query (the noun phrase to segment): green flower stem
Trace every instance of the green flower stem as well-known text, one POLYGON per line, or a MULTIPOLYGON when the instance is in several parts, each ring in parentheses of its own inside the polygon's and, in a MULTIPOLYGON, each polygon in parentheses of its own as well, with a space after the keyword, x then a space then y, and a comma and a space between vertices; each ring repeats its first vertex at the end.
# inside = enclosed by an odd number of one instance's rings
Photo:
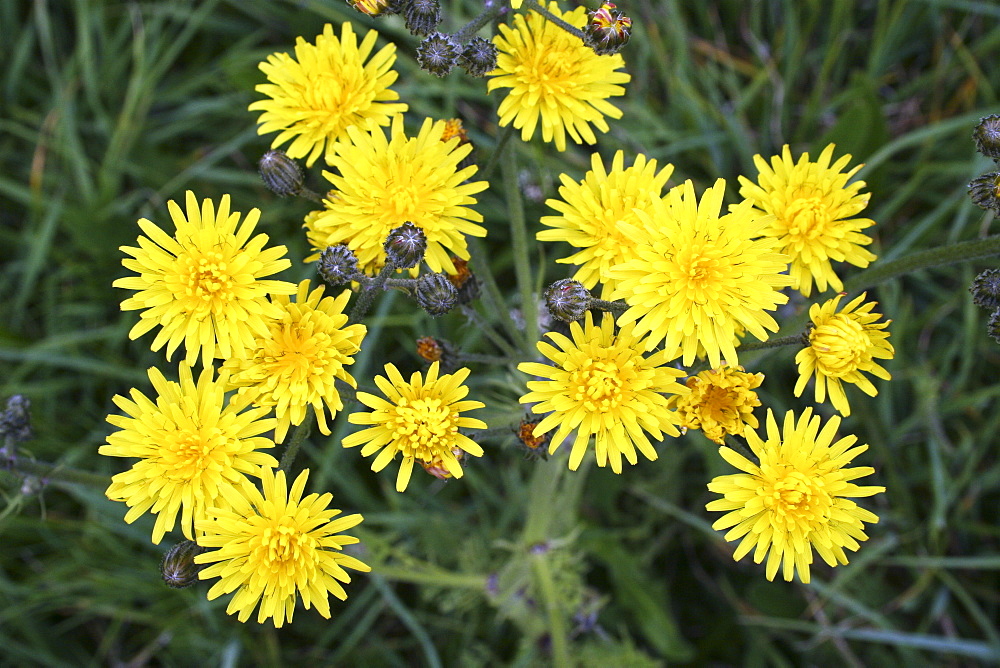
POLYGON ((845 292, 854 293, 896 277, 930 267, 952 264, 1000 255, 1000 235, 995 235, 986 238, 957 243, 952 245, 920 251, 892 261, 879 263, 874 267, 861 272, 845 282, 845 292))
POLYGON ((546 553, 532 554, 532 563, 534 574, 540 590, 546 610, 549 631, 553 655, 553 665, 559 667, 566 667, 571 666, 568 644, 566 624, 560 609, 558 596, 546 553))
POLYGON ((388 580, 422 585, 437 586, 447 588, 455 588, 472 589, 485 592, 488 578, 484 575, 443 572, 419 572, 409 568, 396 568, 378 565, 372 565, 372 572, 377 574, 388 580))
POLYGON ((512 124, 500 128, 500 133, 493 151, 477 178, 483 180, 488 180, 493 171, 499 162, 499 160, 505 151, 508 143, 514 134, 514 129, 512 124))
POLYGON ((506 8, 504 4, 500 2, 496 2, 493 6, 488 8, 452 35, 458 42, 463 44, 468 41, 483 27, 491 21, 500 17, 503 12, 506 8))
POLYGON ((517 351, 487 322, 481 316, 475 309, 464 304, 461 308, 462 312, 478 329, 482 333, 498 348, 505 353, 508 357, 513 358, 518 356, 517 351))
POLYGON ((792 335, 763 341, 753 341, 746 343, 741 343, 738 349, 739 353, 780 347, 790 345, 803 345, 802 339, 801 335, 792 335))
POLYGON ((314 411, 308 410, 305 418, 302 423, 296 426, 292 433, 291 438, 286 447, 279 464, 279 470, 285 472, 288 477, 290 474, 290 469, 296 457, 302 443, 308 436, 311 431, 315 417, 314 411))
POLYGON ((582 40, 586 40, 583 32, 550 12, 543 6, 533 0, 526 0, 523 4, 527 8, 537 12, 543 16, 549 21, 555 24, 566 31, 582 40))
POLYGON ((408 628, 420 645, 427 665, 431 668, 441 668, 442 662, 427 631, 406 607, 391 588, 387 584, 382 576, 373 572, 369 578, 384 600, 395 613, 398 619, 408 628))
POLYGON ((316 203, 323 204, 323 196, 316 192, 308 188, 304 187, 297 193, 298 196, 312 201, 316 203))
POLYGON ((63 465, 29 460, 20 457, 0 463, 4 468, 8 467, 14 472, 22 476, 32 476, 49 481, 56 481, 87 486, 103 490, 109 486, 110 478, 104 475, 68 468, 63 465))
POLYGON ((365 285, 364 285, 354 306, 349 315, 348 323, 358 323, 370 308, 376 295, 384 290, 387 282, 396 269, 395 265, 391 262, 387 262, 383 267, 378 276, 373 279, 365 285))
POLYGON ((590 303, 590 308, 611 312, 617 315, 624 313, 628 308, 628 304, 622 300, 614 301, 609 301, 593 298, 590 303))
POLYGON ((522 315, 525 325, 524 335, 526 347, 531 347, 538 338, 537 305, 532 290, 534 283, 529 258, 532 252, 529 244, 522 196, 519 185, 516 155, 513 150, 506 150, 501 158, 501 164, 506 199, 509 213, 515 270, 519 291, 522 315))

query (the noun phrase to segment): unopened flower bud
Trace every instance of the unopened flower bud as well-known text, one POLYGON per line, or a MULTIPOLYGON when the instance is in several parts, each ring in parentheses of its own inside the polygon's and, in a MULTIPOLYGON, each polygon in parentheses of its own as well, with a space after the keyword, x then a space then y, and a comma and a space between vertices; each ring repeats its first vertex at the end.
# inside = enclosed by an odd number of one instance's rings
POLYGON ((418 265, 422 260, 427 247, 426 237, 423 230, 410 222, 406 222, 401 226, 392 230, 385 241, 384 248, 388 261, 400 269, 409 269, 418 265))
POLYGON ((412 0, 406 5, 404 13, 405 25, 412 34, 420 36, 427 36, 436 29, 441 20, 441 9, 438 0, 412 0))
POLYGON ((5 410, 0 415, 0 440, 7 439, 16 442, 23 442, 31 439, 33 435, 30 413, 30 400, 22 395, 13 395, 8 399, 5 410))
POLYGON ((544 452, 543 446, 547 445, 550 440, 552 435, 552 431, 536 436, 532 433, 540 421, 525 418, 520 421, 517 433, 519 439, 530 451, 535 452, 540 450, 544 452))
POLYGON ((417 354, 423 359, 428 362, 440 361, 444 354, 444 343, 432 337, 423 337, 417 340, 417 354))
POLYGON ((980 273, 974 280, 970 287, 970 291, 973 296, 973 301, 976 305, 990 310, 1000 308, 1000 269, 989 269, 980 273))
POLYGON ((205 550, 194 541, 186 540, 172 547, 163 558, 160 569, 164 583, 171 588, 185 588, 197 581, 199 572, 203 566, 194 562, 194 558, 205 550))
POLYGON ((970 182, 968 186, 969 190, 969 196, 975 204, 984 209, 993 211, 995 214, 1000 215, 1000 172, 989 172, 981 175, 970 182))
POLYGON ((345 244, 339 244, 334 246, 328 246, 321 254, 318 266, 318 271, 323 281, 332 287, 347 283, 357 279, 359 272, 358 259, 354 252, 345 244))
POLYGON ((421 68, 439 77, 443 77, 450 73, 456 64, 461 53, 461 47, 453 37, 436 31, 423 40, 417 48, 417 60, 421 68))
POLYGON ((605 2, 597 9, 589 13, 589 21, 584 30, 587 44, 599 55, 610 55, 618 52, 629 42, 632 28, 632 20, 620 12, 615 11, 616 5, 610 2, 605 2))
POLYGON ((570 279, 561 279, 551 284, 545 294, 546 304, 549 311, 553 316, 566 322, 576 321, 583 317, 590 307, 592 297, 589 291, 578 281, 570 279))
POLYGON ((287 156, 283 150, 270 150, 262 156, 258 164, 260 176, 269 190, 282 197, 299 194, 303 191, 304 175, 297 162, 287 156))
POLYGON ((416 292, 416 301, 423 310, 435 317, 445 314, 456 305, 458 298, 457 291, 444 273, 432 273, 423 275, 417 279, 416 292))
POLYGON ((472 77, 482 77, 497 68, 497 49, 491 41, 482 37, 476 36, 471 39, 464 46, 458 62, 472 77))
POLYGON ((1000 159, 1000 115, 992 115, 981 119, 974 129, 973 136, 978 151, 983 155, 992 159, 996 160, 1000 159))
POLYGON ((449 279, 455 287, 458 293, 458 303, 463 305, 469 303, 474 300, 479 296, 480 289, 478 280, 468 267, 468 261, 455 257, 451 258, 457 272, 447 275, 449 279))
POLYGON ((987 325, 987 333, 998 343, 1000 343, 1000 309, 996 309, 993 313, 990 318, 987 325))

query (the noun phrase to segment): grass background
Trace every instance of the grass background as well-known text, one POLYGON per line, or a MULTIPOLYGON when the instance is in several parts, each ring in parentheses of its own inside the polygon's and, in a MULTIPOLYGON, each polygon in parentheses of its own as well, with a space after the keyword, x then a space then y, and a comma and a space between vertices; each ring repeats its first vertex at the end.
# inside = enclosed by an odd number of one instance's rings
MULTIPOLYGON (((494 438, 463 480, 445 485, 417 475, 405 495, 392 492, 393 475, 373 475, 356 452, 339 448, 343 419, 331 439, 312 438, 297 463, 312 468, 311 491, 332 490, 337 506, 366 515, 359 533, 374 574, 358 576, 330 622, 300 608, 292 626, 277 630, 225 616, 225 599, 206 602, 203 585, 176 592, 161 585, 156 567, 165 547, 149 544, 151 521, 123 524, 124 505, 105 500, 102 489, 0 472, 0 656, 11 665, 539 665, 563 649, 574 665, 964 665, 1000 661, 998 554, 998 345, 985 335, 986 313, 973 306, 966 288, 978 271, 996 262, 973 262, 925 270, 879 284, 872 293, 890 318, 897 354, 875 400, 849 390, 855 412, 843 426, 872 447, 862 458, 888 490, 868 504, 882 519, 847 567, 816 569, 812 585, 765 581, 761 567, 731 561, 731 549, 709 527, 707 480, 726 471, 712 444, 696 433, 663 445, 661 458, 615 474, 594 468, 572 475, 524 454, 511 433, 494 438)), ((22 393, 32 400, 36 437, 22 447, 22 456, 107 476, 123 464, 98 456, 114 394, 147 387, 145 369, 163 359, 126 335, 136 316, 119 312, 120 245, 135 243, 137 217, 166 222, 165 202, 191 188, 201 198, 231 193, 236 210, 263 209, 262 230, 289 247, 288 281, 311 276, 301 224, 308 202, 276 199, 259 184, 254 165, 272 137, 256 137, 255 116, 245 110, 263 78, 255 66, 271 52, 290 50, 298 34, 311 40, 327 21, 374 25, 399 48, 397 89, 415 117, 462 117, 484 161, 496 139, 495 96, 486 96, 484 82, 455 74, 441 81, 417 69, 413 59, 416 42, 396 18, 368 22, 339 0, 253 3, 230 0, 139 2, 0 2, 0 277, 0 396, 22 393)), ((993 2, 947 1, 700 3, 636 0, 624 7, 635 22, 634 39, 623 54, 633 77, 618 121, 596 147, 607 159, 618 149, 676 164, 675 178, 693 178, 700 189, 718 177, 755 176, 752 155, 777 153, 783 143, 816 153, 831 140, 863 162, 880 261, 987 235, 993 219, 967 201, 965 184, 992 164, 975 153, 969 134, 978 117, 999 111, 1000 9, 993 2)), ((378 303, 353 374, 365 383, 387 358, 416 370, 413 340, 425 334, 443 336, 474 352, 497 353, 459 314, 432 321, 403 299, 390 296, 378 303)), ((476 250, 477 268, 494 276, 504 309, 479 308, 493 328, 504 329, 498 311, 520 307, 501 171, 478 204, 491 233, 476 250)), ((514 142, 530 235, 564 172, 580 179, 590 163, 587 146, 558 154, 548 144, 514 142)), ((509 366, 473 367, 472 396, 488 403, 484 418, 500 431, 519 420, 523 378, 509 366)), ((777 412, 806 405, 792 397, 794 351, 781 349, 747 362, 768 374, 761 399, 777 412)), ((565 276, 564 248, 531 247, 536 285, 565 276)), ((446 2, 446 27, 456 29, 479 10, 481 2, 446 2)), ((788 320, 808 305, 798 300, 782 314, 788 320)))

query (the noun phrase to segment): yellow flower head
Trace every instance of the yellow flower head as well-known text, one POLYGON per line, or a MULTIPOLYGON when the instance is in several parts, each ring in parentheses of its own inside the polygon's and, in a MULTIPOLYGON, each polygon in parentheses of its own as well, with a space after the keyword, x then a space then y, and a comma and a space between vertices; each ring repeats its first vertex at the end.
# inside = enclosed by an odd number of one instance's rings
POLYGON ((687 392, 686 388, 676 381, 685 373, 665 365, 671 359, 662 351, 644 357, 645 344, 631 326, 622 327, 616 334, 613 317, 605 312, 600 326, 595 325, 589 311, 581 328, 580 322, 571 322, 570 327, 572 339, 556 332, 546 334, 556 346, 540 340, 537 348, 552 364, 529 362, 518 365, 520 371, 546 380, 527 381, 528 393, 520 398, 520 403, 536 403, 531 409, 535 414, 549 413, 532 430, 536 437, 558 427, 549 444, 549 452, 553 453, 572 432, 576 432, 569 460, 569 469, 577 470, 593 435, 597 465, 603 467, 610 461, 613 472, 621 474, 623 456, 632 465, 637 463, 636 447, 648 460, 657 460, 657 455, 646 433, 661 441, 663 434, 679 436, 677 414, 668 408, 668 399, 663 395, 687 392))
POLYGON ((789 147, 784 145, 781 156, 772 156, 770 166, 759 154, 753 158, 759 172, 757 185, 740 176, 740 195, 753 202, 754 206, 775 217, 763 233, 779 240, 778 250, 791 258, 790 273, 793 279, 792 287, 808 297, 814 280, 820 292, 830 287, 839 291, 844 285, 833 269, 831 261, 846 262, 859 267, 867 267, 877 257, 864 247, 872 243, 872 239, 859 231, 874 225, 874 221, 866 218, 852 218, 867 206, 870 195, 858 193, 865 185, 864 181, 848 182, 863 165, 858 165, 846 172, 842 172, 852 158, 849 154, 830 165, 835 146, 831 143, 822 152, 816 162, 810 162, 808 153, 802 154, 797 163, 793 161, 789 147))
POLYGON ((98 450, 102 455, 140 459, 128 470, 114 476, 106 494, 110 499, 124 502, 130 507, 124 521, 131 523, 148 511, 157 515, 152 536, 153 543, 158 545, 166 532, 174 528, 177 514, 181 511, 181 528, 187 539, 193 539, 192 530, 197 520, 204 518, 209 507, 226 505, 230 499, 252 485, 246 475, 258 476, 261 467, 274 467, 279 463, 271 455, 258 451, 275 445, 270 439, 259 435, 274 429, 274 418, 262 419, 270 409, 257 407, 241 412, 246 403, 226 401, 224 397, 228 374, 224 372, 214 381, 212 367, 205 367, 195 384, 189 365, 182 363, 179 369, 179 382, 167 381, 157 368, 149 368, 148 375, 157 393, 155 403, 136 389, 130 390, 130 399, 116 394, 112 401, 127 415, 108 415, 107 421, 118 428, 98 450))
POLYGON ((722 358, 734 366, 739 363, 733 343, 739 326, 762 341, 768 338, 767 330, 778 331, 777 322, 767 313, 789 299, 778 290, 789 284, 786 256, 776 252, 777 240, 760 236, 769 221, 745 201, 731 208, 727 215, 720 215, 726 183, 721 178, 698 200, 691 180, 670 190, 662 200, 655 201, 652 214, 636 210, 643 226, 629 227, 628 234, 636 238, 636 257, 610 269, 609 274, 617 283, 610 299, 624 298, 630 307, 618 319, 620 325, 636 322, 637 335, 650 334, 645 345, 650 350, 662 341, 669 360, 683 354, 683 365, 692 365, 701 344, 712 367, 720 367, 722 358))
POLYGON ((199 579, 220 578, 209 590, 206 598, 213 600, 221 595, 236 591, 227 608, 227 614, 238 613, 239 622, 245 622, 259 603, 257 622, 262 623, 270 617, 275 627, 282 627, 285 621, 292 622, 297 596, 301 596, 306 608, 314 606, 323 617, 330 619, 329 593, 344 601, 347 595, 340 583, 349 583, 351 579, 345 568, 366 572, 371 570, 366 564, 342 552, 344 546, 359 543, 358 539, 340 533, 362 522, 362 515, 355 514, 334 519, 342 511, 328 508, 332 496, 328 493, 302 496, 309 473, 308 469, 302 471, 288 491, 284 472, 265 469, 262 473, 263 494, 251 485, 244 495, 233 498, 231 508, 214 508, 210 518, 198 521, 198 545, 207 548, 219 548, 194 557, 197 564, 212 564, 199 573, 199 579))
POLYGON ((271 98, 250 103, 249 111, 260 111, 258 135, 279 131, 271 147, 276 148, 292 140, 285 153, 293 159, 307 156, 306 163, 310 167, 324 151, 327 162, 333 157, 333 143, 344 138, 347 128, 355 126, 368 131, 387 125, 392 117, 407 110, 408 104, 395 102, 400 96, 389 88, 399 75, 392 69, 395 59, 395 45, 390 43, 379 51, 366 63, 378 36, 374 30, 369 31, 359 47, 350 23, 344 22, 340 39, 334 35, 332 26, 328 23, 314 45, 299 37, 296 42, 294 59, 286 53, 275 53, 258 65, 270 82, 256 86, 256 90, 271 98))
POLYGON ((834 415, 820 431, 821 420, 807 407, 797 422, 793 411, 788 411, 780 431, 772 412, 768 409, 765 442, 750 427, 743 433, 759 463, 754 463, 728 447, 720 447, 720 456, 743 473, 719 476, 709 483, 708 490, 724 496, 707 504, 707 510, 728 513, 712 524, 716 531, 733 527, 724 535, 727 542, 742 539, 734 554, 734 559, 739 560, 754 549, 753 561, 759 564, 768 556, 765 572, 768 580, 772 580, 781 565, 784 580, 791 581, 795 571, 802 582, 809 583, 814 549, 829 566, 849 563, 844 550, 857 551, 860 541, 867 540, 863 522, 876 523, 879 518, 850 499, 871 496, 886 490, 880 486, 859 486, 849 481, 875 473, 871 467, 844 468, 856 457, 867 449, 867 445, 853 447, 858 437, 851 435, 834 441, 841 419, 834 415))
POLYGON ((590 290, 600 281, 609 295, 615 284, 607 274, 611 267, 634 258, 635 239, 626 232, 631 227, 642 227, 643 223, 635 213, 636 208, 652 215, 653 202, 660 199, 662 190, 673 171, 673 165, 668 164, 657 172, 657 162, 639 154, 631 167, 624 167, 624 153, 618 150, 613 158, 611 170, 606 172, 599 153, 594 153, 591 160, 592 168, 579 183, 561 173, 560 199, 549 199, 545 203, 562 215, 541 217, 541 223, 552 228, 538 233, 537 238, 542 241, 562 241, 582 250, 556 262, 580 266, 572 277, 590 290))
POLYGON ((244 401, 275 409, 278 422, 274 441, 283 442, 290 426, 302 424, 311 406, 316 415, 320 431, 327 436, 331 433, 325 416, 324 404, 334 415, 344 407, 335 383, 339 379, 356 388, 355 380, 345 369, 354 362, 352 355, 359 351, 361 342, 367 330, 364 324, 347 325, 348 318, 343 311, 352 293, 344 290, 338 297, 322 296, 325 289, 321 286, 310 292, 310 280, 299 283, 295 303, 286 296, 277 296, 273 300, 281 309, 281 316, 268 322, 267 334, 259 338, 245 360, 235 359, 228 361, 224 368, 231 371, 230 388, 239 387, 244 401))
POLYGON ((138 237, 139 248, 123 246, 119 248, 134 259, 124 258, 122 265, 140 275, 117 279, 112 286, 137 291, 135 295, 121 302, 122 310, 145 309, 128 335, 133 340, 158 326, 162 327, 150 347, 154 352, 167 344, 167 360, 183 341, 186 349, 185 363, 193 365, 201 352, 203 366, 209 366, 217 354, 223 358, 244 357, 255 338, 267 332, 266 319, 280 316, 280 309, 268 301, 268 294, 290 294, 295 292, 294 283, 262 279, 290 267, 290 261, 282 257, 286 252, 285 246, 263 249, 269 238, 263 233, 250 239, 259 218, 259 209, 252 209, 241 225, 239 212, 230 212, 230 197, 223 196, 217 212, 212 201, 206 198, 200 208, 193 193, 186 191, 186 215, 173 200, 167 204, 176 232, 172 238, 145 217, 137 222, 147 237, 138 237))
POLYGON ((440 362, 433 362, 427 372, 426 380, 419 371, 414 373, 407 383, 393 364, 385 364, 386 377, 376 376, 374 381, 387 399, 359 391, 356 399, 374 410, 350 414, 349 423, 372 426, 347 437, 341 442, 345 448, 365 444, 360 454, 368 456, 382 450, 372 463, 372 471, 381 471, 401 452, 402 460, 396 482, 396 491, 403 492, 408 485, 414 462, 444 469, 457 479, 464 475, 456 451, 482 457, 484 451, 477 443, 459 432, 459 428, 486 429, 486 424, 480 420, 460 415, 465 411, 484 407, 480 401, 461 401, 468 393, 468 387, 463 384, 471 371, 465 367, 455 373, 438 376, 440 362))
MULTIPOLYGON (((314 261, 327 246, 345 243, 357 254, 361 270, 371 275, 384 265, 386 258, 383 246, 389 233, 407 221, 420 228, 426 236, 427 246, 424 260, 432 272, 456 273, 449 252, 465 260, 469 259, 465 235, 486 236, 486 229, 476 223, 483 221, 482 215, 469 207, 477 202, 473 195, 489 187, 486 181, 466 182, 478 170, 475 165, 460 169, 459 164, 471 150, 471 144, 461 144, 458 135, 441 142, 446 122, 425 119, 416 137, 406 138, 402 115, 393 119, 390 139, 380 128, 369 132, 353 128, 348 130, 348 137, 334 147, 334 154, 327 160, 339 173, 322 172, 334 187, 324 202, 325 209, 306 218, 307 236, 315 253, 306 260, 314 261)), ((418 267, 410 272, 416 276, 418 267)))
POLYGON ((764 378, 762 373, 746 373, 743 368, 726 365, 720 368, 703 371, 687 379, 686 384, 691 391, 687 394, 671 397, 669 406, 678 412, 682 429, 701 429, 706 437, 721 445, 728 434, 742 434, 746 426, 757 428, 758 422, 752 410, 761 403, 754 389, 760 386, 764 378))
POLYGON ((823 402, 828 391, 833 407, 845 416, 850 416, 850 406, 843 387, 844 383, 855 384, 869 396, 875 396, 878 390, 864 374, 866 372, 884 380, 891 380, 891 375, 874 360, 881 359, 893 359, 895 349, 888 341, 889 333, 886 329, 891 321, 877 322, 883 314, 871 313, 877 302, 862 303, 866 296, 866 292, 854 299, 838 313, 837 309, 843 293, 821 305, 813 304, 810 309, 812 328, 809 333, 809 346, 799 351, 795 358, 800 376, 794 390, 795 396, 800 397, 809 379, 815 374, 815 402, 823 402))
MULTIPOLYGON (((501 88, 511 88, 499 108, 500 125, 520 129, 522 141, 530 141, 540 121, 543 141, 554 142, 558 151, 565 151, 567 132, 576 143, 597 143, 591 124, 603 133, 610 129, 604 117, 621 118, 622 111, 608 102, 606 98, 624 95, 624 84, 631 80, 628 73, 615 71, 624 67, 624 61, 619 54, 599 56, 579 39, 534 11, 513 16, 513 28, 503 24, 493 41, 498 50, 497 67, 487 85, 488 92, 501 88)), ((563 14, 555 1, 546 5, 550 12, 577 28, 582 28, 587 22, 586 9, 581 7, 563 14)))

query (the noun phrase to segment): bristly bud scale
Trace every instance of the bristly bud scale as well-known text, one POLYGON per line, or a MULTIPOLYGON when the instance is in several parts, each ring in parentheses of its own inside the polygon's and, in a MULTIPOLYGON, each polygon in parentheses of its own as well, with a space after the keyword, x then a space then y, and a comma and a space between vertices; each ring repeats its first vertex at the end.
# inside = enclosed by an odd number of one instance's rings
POLYGON ((441 20, 441 9, 438 0, 410 0, 405 7, 404 18, 407 29, 413 34, 419 36, 427 36, 436 29, 441 20))
POLYGON ((298 195, 303 191, 304 177, 302 170, 296 161, 288 157, 284 151, 275 149, 266 152, 261 158, 258 164, 260 176, 267 188, 277 195, 283 197, 293 195, 298 195))
POLYGON ((987 326, 987 333, 998 343, 1000 343, 1000 309, 996 309, 992 314, 989 319, 987 326))
POLYGON ((551 284, 545 294, 546 305, 550 313, 557 319, 569 322, 580 320, 589 309, 592 299, 590 292, 578 281, 570 279, 561 279, 551 284))
POLYGON ((410 222, 406 222, 390 232, 383 247, 386 253, 388 262, 392 263, 397 269, 409 269, 417 266, 423 259, 427 246, 426 236, 423 230, 410 222))
POLYGON ((450 73, 456 64, 461 53, 461 47, 451 35, 435 32, 423 40, 417 48, 417 60, 421 68, 439 77, 443 77, 450 73))
POLYGON ((973 136, 977 149, 981 154, 994 160, 1000 160, 1000 115, 991 115, 981 119, 974 129, 973 136))
POLYGON ((455 306, 458 300, 458 295, 456 290, 445 274, 441 273, 432 273, 420 276, 417 280, 415 297, 418 305, 429 314, 435 317, 445 314, 455 306))
POLYGON ((33 431, 31 426, 30 407, 30 400, 22 395, 13 395, 7 401, 6 408, 0 415, 0 440, 8 440, 17 443, 29 440, 33 437, 33 431))
POLYGON ((970 182, 968 186, 969 190, 969 195, 973 202, 983 209, 993 211, 996 215, 1000 215, 1000 172, 990 172, 981 175, 970 182))
POLYGON ((589 21, 584 30, 587 44, 597 55, 610 55, 618 52, 629 42, 632 29, 632 19, 619 12, 615 11, 616 5, 610 2, 605 2, 597 9, 589 13, 589 21))
POLYGON ((203 566, 194 563, 194 557, 202 553, 205 549, 188 539, 172 547, 165 555, 160 566, 163 581, 169 587, 178 589, 187 587, 197 581, 199 572, 203 566))
POLYGON ((973 296, 973 302, 978 306, 989 310, 1000 308, 1000 269, 989 269, 980 273, 974 280, 970 287, 970 291, 973 296))
POLYGON ((491 41, 482 37, 476 36, 469 40, 465 45, 459 58, 458 64, 466 70, 471 76, 482 77, 497 68, 497 48, 491 41))
POLYGON ((356 280, 360 273, 357 255, 345 244, 339 244, 332 246, 328 246, 321 254, 318 266, 318 273, 323 281, 332 287, 344 284, 356 280))

